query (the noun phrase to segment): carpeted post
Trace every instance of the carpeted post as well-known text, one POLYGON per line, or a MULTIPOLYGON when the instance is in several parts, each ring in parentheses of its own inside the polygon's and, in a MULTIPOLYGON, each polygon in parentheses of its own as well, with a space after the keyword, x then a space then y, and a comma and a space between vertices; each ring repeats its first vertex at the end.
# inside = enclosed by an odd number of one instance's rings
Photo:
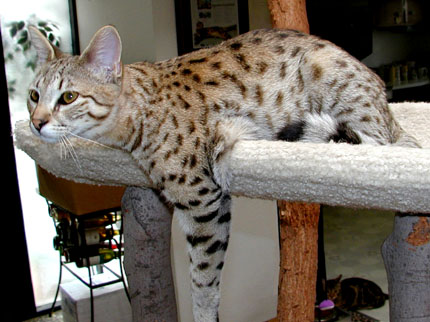
POLYGON ((399 214, 395 216, 393 232, 385 241, 382 247, 382 253, 387 273, 389 289, 390 321, 403 322, 423 322, 430 321, 430 216, 403 215, 399 214))
POLYGON ((170 256, 171 228, 172 216, 170 211, 164 204, 160 202, 157 195, 150 189, 134 187, 128 187, 125 192, 122 201, 125 246, 124 265, 128 282, 131 301, 133 322, 148 321, 167 321, 172 322, 177 321, 177 312, 170 256))

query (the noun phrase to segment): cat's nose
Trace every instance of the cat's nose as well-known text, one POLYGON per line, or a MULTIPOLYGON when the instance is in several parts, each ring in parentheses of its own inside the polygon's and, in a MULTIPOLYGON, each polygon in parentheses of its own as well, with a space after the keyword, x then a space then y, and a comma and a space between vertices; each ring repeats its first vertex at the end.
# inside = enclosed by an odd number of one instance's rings
POLYGON ((44 119, 34 119, 33 117, 32 122, 33 124, 35 129, 39 132, 40 132, 43 126, 48 123, 48 120, 44 119))
POLYGON ((48 123, 51 117, 51 115, 48 109, 44 106, 40 106, 38 105, 31 115, 31 121, 35 129, 39 132, 40 132, 43 127, 44 126, 48 123))

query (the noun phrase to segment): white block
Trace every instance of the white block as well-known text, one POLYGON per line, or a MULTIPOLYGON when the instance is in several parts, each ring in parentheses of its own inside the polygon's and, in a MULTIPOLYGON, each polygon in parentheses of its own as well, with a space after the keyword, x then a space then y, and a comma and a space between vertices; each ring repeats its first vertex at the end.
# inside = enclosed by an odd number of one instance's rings
MULTIPOLYGON (((94 305, 94 322, 131 322, 132 318, 131 307, 125 293, 123 284, 121 282, 93 289, 94 305)), ((60 285, 61 297, 61 302, 64 322, 91 322, 90 289, 79 280, 60 285)))
MULTIPOLYGON (((277 213, 276 202, 272 201, 234 197, 232 214, 231 234, 224 267, 221 279, 221 299, 219 311, 220 321, 245 322, 257 322, 266 321, 276 317, 277 310, 279 268, 279 247, 277 213)), ((189 272, 189 260, 187 254, 187 243, 176 219, 172 227, 173 249, 173 255, 172 260, 178 307, 179 322, 188 322, 193 320, 189 272)))

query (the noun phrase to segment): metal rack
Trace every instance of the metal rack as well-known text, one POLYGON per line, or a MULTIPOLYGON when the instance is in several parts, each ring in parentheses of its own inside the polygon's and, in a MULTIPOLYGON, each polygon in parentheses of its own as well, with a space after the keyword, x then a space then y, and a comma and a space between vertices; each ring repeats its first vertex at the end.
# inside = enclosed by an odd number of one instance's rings
POLYGON ((94 297, 93 290, 105 286, 121 282, 124 286, 124 290, 129 301, 130 298, 123 272, 122 261, 123 248, 122 241, 123 233, 120 209, 110 209, 82 215, 76 215, 48 201, 49 214, 53 219, 57 234, 54 238, 54 248, 59 251, 60 265, 59 279, 53 303, 50 312, 53 312, 59 292, 62 276, 63 267, 64 268, 90 289, 90 295, 91 321, 94 322, 94 297), (107 282, 95 283, 93 279, 94 274, 92 271, 95 267, 100 274, 105 269, 111 273, 113 278, 107 282), (88 281, 83 278, 78 272, 71 267, 73 263, 79 268, 87 268, 88 272, 88 281), (104 264, 112 260, 118 260, 119 264, 119 274, 104 264), (121 219, 121 224, 118 230, 114 230, 114 224, 118 223, 121 219), (113 236, 118 236, 116 240, 113 236))

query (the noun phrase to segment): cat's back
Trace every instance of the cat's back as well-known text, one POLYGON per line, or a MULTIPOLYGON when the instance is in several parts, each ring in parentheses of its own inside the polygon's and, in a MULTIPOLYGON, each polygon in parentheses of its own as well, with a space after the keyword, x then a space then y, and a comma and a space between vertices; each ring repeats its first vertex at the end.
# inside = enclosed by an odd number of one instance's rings
POLYGON ((216 46, 210 48, 198 50, 187 55, 189 57, 196 57, 205 56, 209 57, 213 54, 218 54, 222 52, 227 52, 233 55, 233 59, 235 53, 250 56, 263 56, 276 60, 276 57, 286 57, 293 58, 298 57, 305 52, 310 50, 328 48, 336 50, 336 46, 328 41, 319 38, 315 36, 303 33, 298 31, 285 29, 259 29, 245 33, 225 41, 216 46))
MULTIPOLYGON (((194 87, 202 85, 211 85, 215 87, 224 83, 228 84, 237 80, 251 84, 263 79, 269 82, 273 81, 284 86, 286 82, 297 81, 296 76, 301 72, 305 82, 315 82, 328 79, 330 75, 347 80, 358 76, 362 82, 372 77, 372 72, 365 66, 342 49, 330 42, 315 36, 293 30, 273 29, 259 29, 238 36, 213 47, 199 50, 165 61, 154 64, 171 80, 171 76, 184 76, 193 80, 194 87)), ((378 87, 383 86, 378 80, 378 87)))
POLYGON ((316 49, 321 49, 325 48, 336 49, 335 45, 318 37, 300 32, 295 30, 281 29, 258 29, 238 36, 232 39, 226 41, 220 45, 221 48, 225 48, 234 51, 238 51, 250 55, 260 55, 262 54, 273 59, 280 57, 284 58, 287 57, 292 58, 299 57, 304 53, 316 49))
POLYGON ((210 48, 201 49, 167 61, 157 63, 157 65, 164 68, 198 66, 201 64, 216 70, 228 67, 235 69, 240 66, 244 72, 256 72, 263 73, 267 71, 266 68, 281 61, 284 62, 287 60, 291 63, 294 61, 300 61, 301 56, 307 52, 314 50, 326 49, 337 52, 340 49, 331 43, 314 36, 293 30, 269 29, 258 29, 235 37, 210 48))

